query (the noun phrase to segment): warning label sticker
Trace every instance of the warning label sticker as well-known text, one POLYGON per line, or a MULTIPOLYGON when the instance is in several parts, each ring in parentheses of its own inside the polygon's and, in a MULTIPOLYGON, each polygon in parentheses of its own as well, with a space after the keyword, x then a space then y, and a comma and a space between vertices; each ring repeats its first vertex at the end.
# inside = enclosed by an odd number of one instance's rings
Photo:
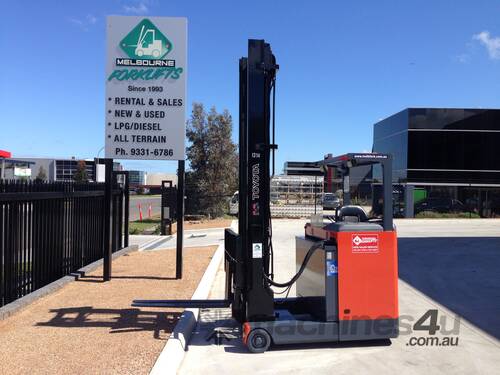
POLYGON ((252 258, 262 258, 263 254, 262 243, 253 243, 252 246, 252 258))
POLYGON ((338 273, 338 269, 337 262, 334 260, 327 260, 327 277, 336 276, 338 273))
POLYGON ((352 253, 379 253, 379 238, 378 234, 352 234, 352 253))

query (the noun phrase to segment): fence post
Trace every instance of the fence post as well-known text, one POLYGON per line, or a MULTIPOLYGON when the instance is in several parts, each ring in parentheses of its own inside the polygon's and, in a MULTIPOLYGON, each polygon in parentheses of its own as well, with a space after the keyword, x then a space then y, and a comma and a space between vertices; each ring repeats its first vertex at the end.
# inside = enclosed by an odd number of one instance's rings
POLYGON ((112 272, 112 214, 113 172, 113 159, 110 158, 100 159, 104 161, 105 169, 105 189, 104 200, 103 221, 104 225, 103 232, 104 236, 103 257, 103 277, 104 281, 110 281, 112 272))
POLYGON ((123 173, 125 177, 125 182, 124 186, 125 194, 125 200, 124 227, 124 247, 128 247, 129 245, 129 173, 130 172, 127 171, 123 172, 123 173))
POLYGON ((169 211, 169 217, 165 217, 165 209, 169 204, 171 199, 167 199, 167 194, 171 194, 172 190, 172 180, 162 180, 161 191, 161 216, 160 225, 161 235, 167 235, 166 226, 168 222, 169 228, 168 235, 172 235, 172 227, 171 229, 172 222, 171 218, 173 217, 173 212, 169 211))
POLYGON ((119 228, 119 221, 118 219, 119 215, 118 198, 115 194, 115 187, 117 183, 117 174, 113 171, 112 187, 111 196, 112 205, 111 214, 111 250, 113 254, 119 246, 118 236, 119 228))
POLYGON ((164 212, 166 204, 165 203, 166 199, 165 194, 165 180, 162 180, 161 189, 161 196, 160 215, 160 235, 166 235, 165 224, 165 217, 164 212))
POLYGON ((183 245, 183 232, 184 210, 184 184, 185 164, 185 160, 178 160, 178 172, 177 195, 177 237, 176 260, 176 279, 182 279, 182 265, 183 261, 182 257, 183 245))

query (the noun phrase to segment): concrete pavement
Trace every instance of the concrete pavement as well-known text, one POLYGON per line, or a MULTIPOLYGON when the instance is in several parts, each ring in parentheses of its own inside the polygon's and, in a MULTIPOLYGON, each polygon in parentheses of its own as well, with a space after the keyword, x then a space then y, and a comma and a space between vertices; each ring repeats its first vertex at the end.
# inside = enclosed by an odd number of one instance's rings
MULTIPOLYGON (((364 343, 280 346, 260 355, 250 354, 243 346, 239 337, 239 328, 230 318, 230 310, 204 310, 181 368, 180 374, 190 374, 202 372, 206 374, 235 373, 319 373, 356 374, 360 373, 411 374, 442 374, 499 373, 500 347, 497 330, 500 325, 499 293, 500 275, 496 268, 500 261, 500 220, 398 220, 400 281, 399 286, 401 333, 396 340, 364 343), (458 338, 458 346, 430 346, 428 332, 411 330, 414 322, 430 309, 437 309, 442 329, 457 329, 451 336, 443 334, 441 330, 434 336, 441 340, 446 337, 458 338), (207 342, 206 338, 214 327, 224 326, 236 337, 220 346, 207 342)), ((275 252, 276 281, 286 281, 295 273, 294 236, 303 233, 304 220, 273 220, 273 241, 275 252)), ((213 285, 211 298, 223 298, 224 274, 222 266, 213 285)))
MULTIPOLYGON (((208 246, 217 245, 224 242, 224 229, 220 228, 211 228, 209 229, 187 230, 184 231, 184 247, 208 246)), ((130 235, 129 240, 131 244, 137 244, 143 250, 150 251, 175 248, 177 239, 176 234, 170 236, 148 235, 130 235)))
POLYGON ((495 338, 500 340, 500 273, 498 269, 500 262, 500 220, 493 219, 451 220, 402 220, 398 220, 399 268, 399 277, 414 288, 461 316, 495 338))
POLYGON ((129 243, 132 245, 138 245, 140 249, 141 249, 156 240, 157 240, 163 236, 149 235, 129 235, 129 243))

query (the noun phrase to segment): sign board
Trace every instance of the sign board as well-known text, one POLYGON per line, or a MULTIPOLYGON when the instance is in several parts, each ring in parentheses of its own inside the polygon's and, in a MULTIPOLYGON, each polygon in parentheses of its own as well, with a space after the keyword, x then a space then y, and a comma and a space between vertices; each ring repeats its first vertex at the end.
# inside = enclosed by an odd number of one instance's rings
POLYGON ((107 158, 157 160, 183 160, 185 152, 185 112, 187 69, 187 18, 148 17, 110 16, 107 20, 106 107, 105 154, 107 158))
POLYGON ((31 175, 31 170, 30 168, 22 167, 14 167, 14 176, 19 177, 30 177, 31 175))
POLYGON ((168 207, 163 207, 163 217, 169 219, 173 219, 170 216, 170 208, 168 207))
POLYGON ((11 158, 12 155, 11 152, 3 150, 0 150, 0 158, 11 158))
POLYGON ((104 164, 96 164, 96 182, 105 182, 105 169, 106 169, 104 164))
POLYGON ((350 176, 348 175, 344 175, 343 180, 343 191, 349 193, 350 191, 350 176))

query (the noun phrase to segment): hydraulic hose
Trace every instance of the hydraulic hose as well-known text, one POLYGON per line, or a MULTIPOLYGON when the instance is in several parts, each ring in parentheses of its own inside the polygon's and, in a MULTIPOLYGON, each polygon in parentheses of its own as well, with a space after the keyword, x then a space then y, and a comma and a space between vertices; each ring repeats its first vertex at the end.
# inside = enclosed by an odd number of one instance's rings
POLYGON ((275 281, 270 278, 264 273, 264 277, 269 284, 276 287, 283 287, 281 288, 289 287, 295 283, 301 275, 305 269, 309 261, 313 254, 317 249, 322 247, 323 243, 319 242, 311 247, 308 251, 300 267, 298 272, 288 281, 284 283, 279 283, 275 281))

